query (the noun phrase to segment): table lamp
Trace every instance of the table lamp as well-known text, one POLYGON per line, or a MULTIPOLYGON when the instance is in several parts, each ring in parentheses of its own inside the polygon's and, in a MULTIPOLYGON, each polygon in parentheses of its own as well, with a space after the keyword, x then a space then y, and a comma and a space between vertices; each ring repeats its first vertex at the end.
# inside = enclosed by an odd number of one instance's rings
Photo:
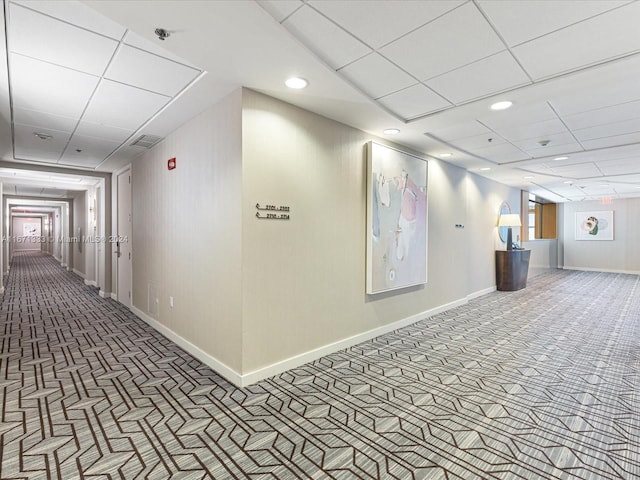
POLYGON ((501 214, 499 220, 498 227, 508 227, 507 232, 507 250, 513 250, 512 231, 512 226, 521 226, 520 218, 519 214, 501 214))

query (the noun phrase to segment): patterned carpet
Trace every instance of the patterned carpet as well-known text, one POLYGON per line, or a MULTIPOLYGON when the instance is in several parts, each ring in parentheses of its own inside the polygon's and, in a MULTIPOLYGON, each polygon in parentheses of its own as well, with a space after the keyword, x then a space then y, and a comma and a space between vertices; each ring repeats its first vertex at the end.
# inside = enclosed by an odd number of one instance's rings
POLYGON ((468 304, 243 389, 237 389, 148 327, 116 302, 103 299, 75 275, 65 271, 50 257, 34 254, 14 257, 0 313, 0 479, 13 479, 395 479, 399 480, 454 479, 640 479, 640 276, 555 270, 530 279, 528 288, 514 293, 497 292, 475 299, 468 304))

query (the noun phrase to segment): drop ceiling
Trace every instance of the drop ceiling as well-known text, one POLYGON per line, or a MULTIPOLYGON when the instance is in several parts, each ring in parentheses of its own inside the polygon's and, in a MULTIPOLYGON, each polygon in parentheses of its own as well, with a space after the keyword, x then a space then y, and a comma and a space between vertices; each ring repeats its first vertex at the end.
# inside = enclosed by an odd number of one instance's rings
POLYGON ((13 130, 8 142, 5 128, 2 158, 110 172, 135 158, 144 149, 129 145, 141 134, 163 136, 240 86, 251 88, 382 137, 384 128, 401 129, 391 140, 500 182, 558 201, 640 196, 640 2, 608 0, 472 0, 387 1, 383 0, 145 1, 105 1, 64 2, 6 1, 10 101, 13 130), (310 85, 303 91, 290 91, 283 85, 285 77, 295 74, 305 77, 310 85), (491 111, 488 106, 499 99, 514 102, 509 110, 491 111), (162 42, 153 33, 160 26, 172 34, 162 42), (43 141, 33 131, 53 137, 43 141))

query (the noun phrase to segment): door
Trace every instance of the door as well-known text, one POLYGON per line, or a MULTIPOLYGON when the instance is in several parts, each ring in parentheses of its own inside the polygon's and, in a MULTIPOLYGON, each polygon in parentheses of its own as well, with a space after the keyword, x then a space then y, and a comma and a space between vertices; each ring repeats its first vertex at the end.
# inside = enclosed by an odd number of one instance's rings
POLYGON ((128 168, 127 170, 117 175, 117 222, 116 231, 114 237, 114 254, 116 259, 117 281, 117 300, 121 303, 129 308, 131 307, 132 272, 131 253, 132 232, 131 195, 131 172, 128 168))

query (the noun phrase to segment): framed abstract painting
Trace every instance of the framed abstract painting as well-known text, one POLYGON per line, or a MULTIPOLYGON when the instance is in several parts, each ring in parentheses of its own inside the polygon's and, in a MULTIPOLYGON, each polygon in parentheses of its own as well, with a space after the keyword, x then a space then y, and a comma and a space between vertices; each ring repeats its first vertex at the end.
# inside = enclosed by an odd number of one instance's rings
POLYGON ((370 141, 367 145, 367 236, 366 293, 374 294, 427 283, 427 161, 416 156, 370 141))
POLYGON ((575 212, 575 240, 614 240, 614 218, 613 211, 589 211, 585 212, 575 212))

